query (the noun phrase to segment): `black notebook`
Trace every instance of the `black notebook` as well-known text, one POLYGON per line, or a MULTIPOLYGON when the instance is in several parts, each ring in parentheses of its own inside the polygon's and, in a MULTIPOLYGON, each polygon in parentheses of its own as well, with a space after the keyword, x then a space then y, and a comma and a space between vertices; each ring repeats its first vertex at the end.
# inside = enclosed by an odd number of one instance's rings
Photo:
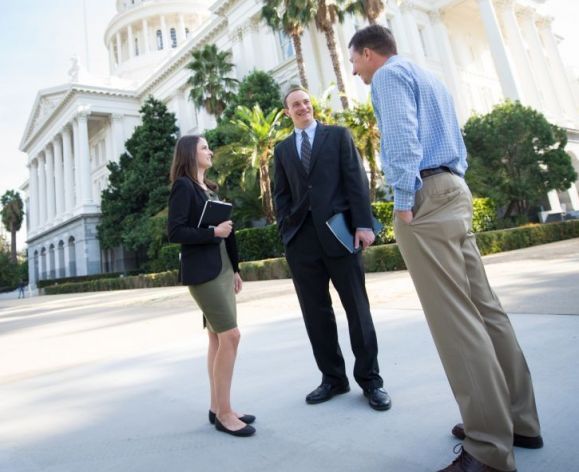
MULTIPOLYGON (((361 250, 361 246, 356 250, 354 246, 354 234, 344 212, 342 212, 334 215, 326 221, 326 224, 330 230, 341 244, 352 254, 361 250)), ((372 229, 376 235, 383 229, 383 225, 372 215, 372 229)))
POLYGON ((232 205, 233 204, 214 200, 206 200, 198 225, 199 228, 207 228, 216 226, 223 222, 231 219, 232 209, 232 205))

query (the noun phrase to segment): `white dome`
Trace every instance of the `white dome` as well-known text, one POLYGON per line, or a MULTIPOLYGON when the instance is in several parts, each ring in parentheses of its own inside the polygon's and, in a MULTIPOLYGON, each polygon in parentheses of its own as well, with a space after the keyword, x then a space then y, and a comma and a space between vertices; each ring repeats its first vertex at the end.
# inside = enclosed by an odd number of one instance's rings
POLYGON ((186 42, 188 37, 201 27, 210 15, 209 7, 214 0, 117 0, 116 7, 118 12, 108 25, 105 34, 105 44, 109 52, 109 62, 112 75, 116 75, 127 79, 138 80, 151 71, 167 57, 171 55, 186 42))

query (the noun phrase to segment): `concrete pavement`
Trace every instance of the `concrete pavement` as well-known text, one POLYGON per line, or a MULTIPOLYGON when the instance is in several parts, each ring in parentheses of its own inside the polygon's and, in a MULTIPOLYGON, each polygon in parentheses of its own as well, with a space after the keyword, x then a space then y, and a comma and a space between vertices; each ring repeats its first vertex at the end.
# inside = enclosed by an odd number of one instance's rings
MULTIPOLYGON (((320 383, 290 280, 246 283, 238 302, 242 338, 233 389, 234 404, 238 411, 257 414, 257 435, 246 440, 216 432, 207 422, 208 385, 205 364, 206 334, 202 331, 200 314, 184 287, 39 297, 22 300, 0 299, 0 472, 103 472, 324 471, 413 472, 437 470, 451 462, 456 441, 448 432, 459 416, 407 272, 368 274, 367 283, 379 339, 381 370, 393 399, 393 409, 385 413, 371 410, 352 379, 352 392, 316 406, 305 405, 304 395, 320 383)), ((546 446, 538 451, 515 449, 519 472, 557 472, 578 470, 574 434, 579 418, 579 369, 579 239, 485 257, 489 278, 510 315, 533 375, 546 446)), ((335 299, 341 343, 349 370, 353 365, 344 313, 335 299)))

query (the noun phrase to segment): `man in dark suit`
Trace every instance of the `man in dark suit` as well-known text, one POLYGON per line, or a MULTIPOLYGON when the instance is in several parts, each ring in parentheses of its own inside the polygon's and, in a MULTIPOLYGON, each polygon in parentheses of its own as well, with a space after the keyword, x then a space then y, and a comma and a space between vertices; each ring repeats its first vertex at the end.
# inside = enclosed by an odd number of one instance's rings
POLYGON ((335 213, 346 212, 355 233, 355 246, 365 248, 374 242, 367 177, 348 129, 336 126, 327 126, 315 121, 309 94, 303 88, 295 87, 289 90, 284 99, 285 112, 292 120, 296 130, 275 148, 275 188, 274 195, 278 226, 285 247, 287 259, 316 362, 322 374, 322 384, 305 397, 308 404, 315 404, 330 400, 334 395, 349 392, 349 384, 344 361, 338 341, 336 322, 329 291, 330 279, 336 289, 346 312, 352 348, 355 356, 354 377, 368 398, 370 406, 377 410, 390 409, 391 401, 379 373, 377 340, 365 287, 365 279, 361 253, 350 254, 338 241, 325 224, 335 213))

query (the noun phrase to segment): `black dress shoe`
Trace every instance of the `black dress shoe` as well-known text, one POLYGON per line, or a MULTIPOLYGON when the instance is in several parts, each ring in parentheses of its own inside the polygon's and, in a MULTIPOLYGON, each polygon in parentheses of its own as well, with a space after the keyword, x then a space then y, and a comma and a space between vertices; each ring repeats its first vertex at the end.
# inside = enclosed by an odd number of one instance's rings
POLYGON ((311 404, 315 404, 324 402, 330 400, 333 396, 346 393, 350 391, 349 385, 342 385, 340 386, 327 383, 323 383, 313 391, 306 396, 306 403, 311 404))
POLYGON ((221 423, 218 418, 215 418, 215 426, 217 430, 238 437, 248 437, 252 435, 256 432, 255 428, 247 424, 244 428, 237 430, 230 430, 221 423))
POLYGON ((380 387, 364 391, 364 395, 368 398, 369 404, 372 408, 379 411, 383 411, 391 409, 392 403, 391 398, 384 388, 380 387))
MULTIPOLYGON (((247 424, 252 424, 256 419, 257 418, 253 415, 244 415, 240 417, 237 418, 241 421, 247 424)), ((209 421, 212 425, 215 424, 216 414, 210 410, 208 415, 209 421)))
MULTIPOLYGON (((515 433, 513 437, 513 445, 517 447, 529 449, 538 449, 543 447, 543 440, 542 436, 531 437, 519 435, 515 433)), ((453 427, 452 431, 452 435, 461 440, 465 440, 466 436, 463 423, 459 423, 453 427)))

